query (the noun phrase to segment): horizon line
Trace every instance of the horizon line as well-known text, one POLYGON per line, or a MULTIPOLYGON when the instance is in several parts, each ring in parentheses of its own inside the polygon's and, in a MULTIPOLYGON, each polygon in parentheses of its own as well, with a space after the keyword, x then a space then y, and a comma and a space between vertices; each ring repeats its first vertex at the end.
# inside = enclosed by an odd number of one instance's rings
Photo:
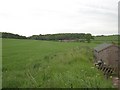
POLYGON ((0 32, 1 33, 5 33, 18 34, 19 36, 23 36, 28 37, 35 35, 42 35, 55 34, 91 34, 93 36, 100 36, 104 35, 105 36, 116 35, 120 35, 120 33, 108 34, 98 34, 86 33, 82 33, 84 32, 80 33, 74 33, 76 32, 72 33, 67 33, 69 32, 65 33, 52 33, 40 34, 33 34, 28 36, 26 35, 22 35, 18 33, 6 32, 0 32))

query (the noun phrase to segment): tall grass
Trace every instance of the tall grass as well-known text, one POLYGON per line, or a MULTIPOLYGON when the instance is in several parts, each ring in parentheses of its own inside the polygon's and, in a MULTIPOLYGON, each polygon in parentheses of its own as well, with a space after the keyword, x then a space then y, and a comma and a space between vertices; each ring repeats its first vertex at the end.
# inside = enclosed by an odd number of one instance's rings
POLYGON ((48 59, 48 58, 45 59, 46 63, 46 65, 41 66, 39 63, 39 65, 36 63, 30 68, 31 72, 34 72, 33 76, 33 78, 34 76, 37 83, 32 84, 34 88, 34 86, 38 87, 55 88, 59 87, 68 88, 111 88, 113 87, 111 81, 109 80, 107 81, 104 77, 102 73, 100 72, 93 66, 92 61, 93 60, 92 56, 92 52, 90 48, 86 47, 79 47, 72 49, 65 53, 62 53, 58 55, 49 56, 49 58, 53 57, 52 59, 48 59), (33 67, 36 65, 38 65, 38 67, 36 68, 33 67), (36 72, 37 71, 39 72, 36 72))
POLYGON ((27 40, 11 40, 7 39, 9 40, 3 40, 3 87, 11 87, 15 88, 19 87, 26 88, 39 88, 57 88, 61 87, 66 88, 109 88, 113 87, 111 82, 110 80, 106 80, 101 72, 96 69, 93 64, 93 57, 92 48, 98 44, 92 43, 89 44, 85 43, 67 43, 55 42, 27 40))

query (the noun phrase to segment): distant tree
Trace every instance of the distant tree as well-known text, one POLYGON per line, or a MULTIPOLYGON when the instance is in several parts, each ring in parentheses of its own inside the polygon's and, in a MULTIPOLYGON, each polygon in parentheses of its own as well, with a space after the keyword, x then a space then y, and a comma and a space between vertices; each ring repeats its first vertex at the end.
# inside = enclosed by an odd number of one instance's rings
POLYGON ((90 38, 94 40, 96 38, 94 36, 90 36, 92 37, 90 38))
POLYGON ((91 41, 92 35, 90 34, 86 34, 86 38, 85 36, 87 42, 90 43, 91 41))
POLYGON ((101 35, 102 38, 104 35, 101 35))
POLYGON ((27 39, 27 37, 25 36, 21 36, 17 34, 8 33, 6 32, 2 32, 2 38, 7 38, 20 39, 27 39))

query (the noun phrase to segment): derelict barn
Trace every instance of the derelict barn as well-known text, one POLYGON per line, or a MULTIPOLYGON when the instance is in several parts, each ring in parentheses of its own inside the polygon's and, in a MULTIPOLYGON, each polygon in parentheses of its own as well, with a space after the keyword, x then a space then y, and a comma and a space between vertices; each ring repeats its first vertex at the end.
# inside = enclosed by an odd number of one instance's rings
POLYGON ((120 65, 119 67, 120 63, 120 47, 118 46, 117 45, 104 43, 105 44, 102 44, 100 45, 95 48, 94 49, 94 55, 95 63, 100 62, 100 61, 103 62, 104 65, 111 68, 114 68, 115 71, 117 71, 117 73, 120 72, 120 65))

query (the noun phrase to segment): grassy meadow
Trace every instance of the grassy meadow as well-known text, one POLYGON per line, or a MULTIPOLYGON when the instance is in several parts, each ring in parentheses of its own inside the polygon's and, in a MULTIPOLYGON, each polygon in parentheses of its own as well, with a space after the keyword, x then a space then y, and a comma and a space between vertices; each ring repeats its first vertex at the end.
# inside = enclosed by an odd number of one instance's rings
POLYGON ((61 88, 59 87, 66 88, 112 88, 113 86, 111 80, 106 80, 101 72, 96 69, 93 64, 93 51, 92 53, 93 48, 103 42, 95 42, 95 41, 90 43, 84 42, 58 42, 50 41, 30 40, 9 39, 3 39, 2 42, 2 58, 3 84, 3 88, 9 88, 7 87, 16 88, 61 88))

